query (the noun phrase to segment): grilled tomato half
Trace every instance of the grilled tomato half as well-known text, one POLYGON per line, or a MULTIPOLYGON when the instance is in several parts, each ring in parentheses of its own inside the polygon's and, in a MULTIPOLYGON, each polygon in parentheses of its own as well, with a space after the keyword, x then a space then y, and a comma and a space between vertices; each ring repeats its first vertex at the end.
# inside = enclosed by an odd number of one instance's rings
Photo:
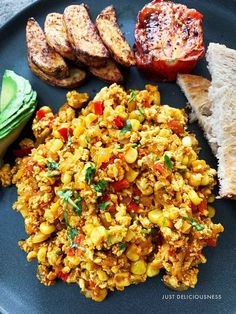
POLYGON ((203 57, 205 52, 203 40, 202 20, 203 15, 194 9, 189 9, 184 5, 174 3, 170 1, 154 0, 148 4, 139 12, 135 32, 135 50, 137 61, 137 67, 141 70, 150 78, 157 81, 174 81, 178 73, 190 73, 196 65, 199 59, 203 57))

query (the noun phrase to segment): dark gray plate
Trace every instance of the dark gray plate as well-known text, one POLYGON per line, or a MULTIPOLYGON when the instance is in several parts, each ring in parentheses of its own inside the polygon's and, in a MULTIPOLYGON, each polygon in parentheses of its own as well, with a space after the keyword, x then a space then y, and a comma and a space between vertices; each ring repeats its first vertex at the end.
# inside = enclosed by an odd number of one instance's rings
MULTIPOLYGON (((160 277, 156 277, 138 285, 129 287, 123 292, 110 293, 109 297, 102 303, 96 303, 81 296, 79 287, 75 285, 69 285, 59 282, 54 287, 46 287, 40 284, 35 276, 36 270, 36 263, 27 263, 25 254, 19 248, 17 244, 18 240, 25 237, 24 224, 20 214, 15 212, 11 208, 12 204, 16 199, 16 188, 0 189, 0 313, 23 314, 33 314, 102 313, 193 313, 225 313, 229 314, 236 313, 236 215, 235 202, 224 200, 216 200, 217 214, 213 221, 223 223, 225 231, 220 238, 217 248, 204 249, 208 259, 207 265, 200 265, 199 281, 195 289, 180 293, 171 291, 164 287, 160 277)), ((48 86, 37 78, 29 71, 26 61, 25 34, 25 25, 28 17, 34 16, 42 25, 47 13, 55 11, 62 12, 64 7, 79 2, 66 0, 48 1, 44 0, 36 3, 25 10, 12 20, 0 30, 0 77, 6 69, 11 69, 30 80, 38 92, 40 105, 51 105, 55 111, 64 102, 66 91, 48 86)), ((235 32, 236 28, 236 1, 230 0, 208 0, 202 1, 196 0, 182 1, 181 2, 197 9, 204 14, 204 32, 206 45, 211 41, 225 44, 232 48, 236 48, 235 32)), ((142 0, 129 1, 125 0, 86 0, 86 3, 90 6, 93 18, 106 6, 112 3, 116 7, 122 27, 129 41, 133 44, 133 36, 134 26, 137 14, 146 1, 142 0)), ((160 84, 163 102, 178 107, 184 107, 186 100, 175 84, 160 84)), ((212 166, 216 166, 216 162, 201 131, 196 124, 190 127, 196 132, 202 148, 202 155, 212 166)), ((135 70, 131 70, 127 75, 127 88, 143 88, 147 81, 135 70)), ((89 91, 92 95, 102 87, 104 83, 94 78, 79 90, 84 91, 89 91)), ((205 60, 202 60, 198 65, 195 72, 202 75, 208 76, 205 60)), ((30 136, 29 131, 25 131, 25 135, 30 136)))

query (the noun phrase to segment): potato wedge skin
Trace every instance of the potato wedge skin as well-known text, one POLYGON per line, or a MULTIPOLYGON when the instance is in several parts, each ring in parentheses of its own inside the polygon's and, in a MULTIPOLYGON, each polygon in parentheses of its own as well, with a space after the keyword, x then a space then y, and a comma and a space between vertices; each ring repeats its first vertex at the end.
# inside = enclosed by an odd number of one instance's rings
POLYGON ((134 66, 136 63, 135 55, 126 39, 125 38, 118 24, 114 7, 112 5, 107 7, 100 13, 96 19, 96 25, 103 42, 109 51, 111 55, 116 61, 122 65, 127 67, 134 66))
POLYGON ((90 19, 87 7, 83 4, 79 5, 72 5, 67 7, 64 12, 64 20, 69 40, 79 60, 86 65, 91 66, 99 67, 105 64, 109 57, 109 53, 98 34, 97 30, 95 26, 90 19))
POLYGON ((26 30, 26 41, 27 45, 28 55, 32 62, 45 73, 51 76, 58 78, 64 78, 69 75, 69 70, 67 65, 63 58, 52 48, 48 45, 46 39, 45 35, 43 31, 37 22, 34 18, 30 18, 27 23, 26 30))
POLYGON ((71 68, 70 70, 70 74, 67 78, 60 79, 50 76, 45 73, 34 64, 30 58, 28 58, 28 64, 32 72, 41 79, 49 84, 53 86, 64 88, 73 88, 81 86, 84 82, 86 78, 86 72, 77 68, 71 68))
POLYGON ((107 82, 123 82, 124 80, 124 78, 121 72, 112 59, 109 59, 106 64, 102 67, 98 68, 99 67, 89 67, 90 72, 95 76, 107 82))
POLYGON ((67 35, 66 29, 64 24, 63 15, 58 13, 49 13, 46 18, 45 22, 44 27, 45 34, 48 45, 55 49, 55 51, 59 53, 63 57, 75 62, 77 61, 77 58, 73 51, 72 47, 69 42, 67 35))

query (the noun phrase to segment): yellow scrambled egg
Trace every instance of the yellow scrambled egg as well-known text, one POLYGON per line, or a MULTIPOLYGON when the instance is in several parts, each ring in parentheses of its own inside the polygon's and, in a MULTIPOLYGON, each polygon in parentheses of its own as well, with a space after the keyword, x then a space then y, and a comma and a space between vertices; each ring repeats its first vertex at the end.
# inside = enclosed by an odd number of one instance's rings
POLYGON ((28 261, 36 258, 39 264, 37 276, 44 285, 52 285, 58 277, 68 283, 77 283, 85 296, 97 301, 103 301, 109 290, 121 290, 130 285, 145 281, 149 277, 157 276, 162 268, 165 272, 163 280, 166 285, 174 289, 183 290, 195 286, 197 282, 198 264, 207 262, 202 250, 206 245, 215 246, 219 233, 223 231, 222 225, 213 223, 214 208, 208 205, 213 201, 212 189, 215 184, 215 171, 203 160, 198 159, 198 143, 194 135, 188 132, 186 128, 187 118, 183 110, 160 104, 160 95, 157 87, 147 85, 144 91, 126 91, 117 84, 102 89, 80 114, 76 111, 86 97, 74 91, 68 94, 68 101, 55 116, 49 107, 41 108, 33 122, 33 131, 36 138, 35 147, 29 156, 18 159, 14 171, 13 182, 17 185, 19 197, 14 207, 24 216, 26 231, 30 236, 19 244, 26 253, 28 261))

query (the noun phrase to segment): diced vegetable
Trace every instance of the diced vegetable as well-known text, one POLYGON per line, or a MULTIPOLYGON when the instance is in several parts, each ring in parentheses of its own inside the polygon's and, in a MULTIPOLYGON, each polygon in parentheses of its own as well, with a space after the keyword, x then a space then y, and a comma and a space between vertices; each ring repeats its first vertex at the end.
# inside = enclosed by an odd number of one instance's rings
POLYGON ((122 119, 118 116, 119 117, 117 117, 113 120, 116 126, 120 128, 122 128, 124 125, 124 123, 122 119))
POLYGON ((129 187, 129 183, 127 179, 122 179, 122 180, 115 182, 111 184, 112 188, 116 191, 114 192, 118 192, 124 189, 129 187))
POLYGON ((104 110, 104 105, 102 101, 97 101, 93 103, 94 105, 94 110, 96 115, 102 115, 104 110))
POLYGON ((59 134, 61 135, 65 142, 67 142, 69 137, 72 136, 73 136, 73 129, 71 128, 60 128, 58 131, 59 134))

